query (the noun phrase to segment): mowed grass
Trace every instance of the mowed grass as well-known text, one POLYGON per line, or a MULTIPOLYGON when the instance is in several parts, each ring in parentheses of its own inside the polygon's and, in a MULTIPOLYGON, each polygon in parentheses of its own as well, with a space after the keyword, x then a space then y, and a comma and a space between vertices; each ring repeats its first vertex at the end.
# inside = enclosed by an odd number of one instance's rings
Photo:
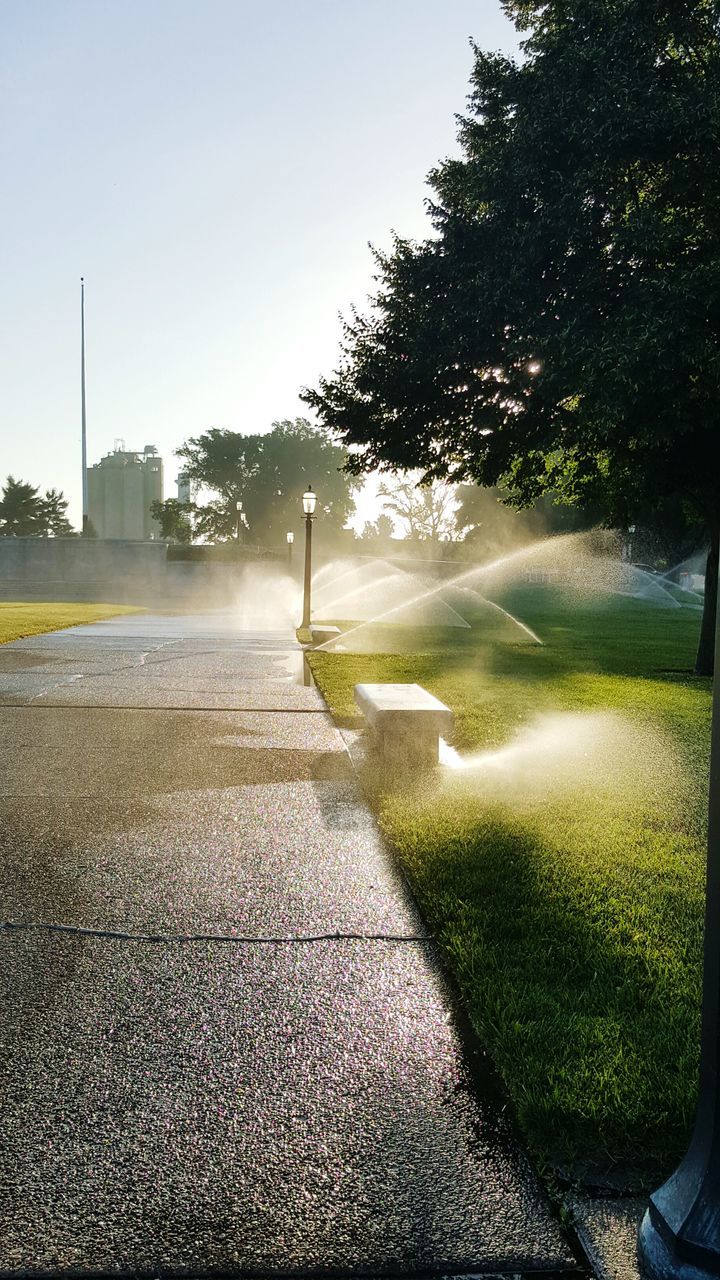
POLYGON ((120 615, 137 613, 144 611, 136 607, 109 603, 19 602, 0 603, 0 644, 77 625, 95 622, 120 615))
POLYGON ((366 766, 364 778, 385 834, 398 853, 426 920, 438 939, 475 1025, 507 1086, 522 1130, 538 1159, 591 1181, 654 1180, 684 1150, 693 1116, 696 1088, 711 684, 690 676, 700 615, 622 598, 567 598, 553 588, 527 587, 494 598, 538 632, 545 647, 527 644, 520 631, 488 622, 487 611, 466 612, 473 629, 373 627, 355 637, 388 652, 309 655, 314 677, 340 723, 359 725, 352 693, 356 681, 416 681, 453 707, 458 751, 487 753, 466 773, 441 768, 433 778, 402 783, 366 766))

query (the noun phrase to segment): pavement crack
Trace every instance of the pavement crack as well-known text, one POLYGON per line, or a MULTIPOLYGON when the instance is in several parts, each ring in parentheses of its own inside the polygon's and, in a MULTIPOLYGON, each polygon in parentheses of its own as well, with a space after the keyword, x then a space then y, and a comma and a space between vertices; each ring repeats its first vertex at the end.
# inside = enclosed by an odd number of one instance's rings
POLYGON ((64 676, 59 676, 52 682, 29 700, 29 702, 23 705, 30 706, 35 703, 37 699, 45 698, 59 688, 66 688, 85 678, 84 673, 74 673, 64 676))
POLYGON ((0 920, 0 932, 39 932, 64 934, 124 941, 136 941, 154 943, 191 943, 208 942, 243 944, 284 945, 309 944, 330 941, 334 942, 351 941, 402 943, 431 943, 435 941, 432 935, 422 934, 368 933, 352 931, 344 932, 340 931, 303 935, 282 935, 276 936, 209 933, 189 933, 185 934, 132 932, 71 925, 57 922, 0 920))

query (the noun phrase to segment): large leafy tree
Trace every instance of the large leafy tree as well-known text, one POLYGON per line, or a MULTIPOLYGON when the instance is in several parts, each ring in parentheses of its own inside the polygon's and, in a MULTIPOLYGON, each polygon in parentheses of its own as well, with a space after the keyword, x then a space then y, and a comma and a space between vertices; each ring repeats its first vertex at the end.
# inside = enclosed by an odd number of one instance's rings
POLYGON ((379 289, 369 315, 353 314, 346 326, 341 367, 305 397, 351 447, 352 469, 420 467, 427 477, 504 485, 513 503, 526 506, 548 491, 569 502, 598 508, 609 525, 662 524, 665 508, 704 529, 712 547, 697 671, 711 671, 720 514, 717 474, 720 397, 720 0, 506 0, 505 9, 526 32, 522 61, 476 51, 469 114, 460 124, 461 159, 445 161, 431 174, 433 235, 422 244, 396 239, 392 253, 377 256, 379 289))
POLYGON ((286 531, 297 526, 302 514, 301 497, 305 488, 311 483, 318 496, 317 514, 321 516, 326 527, 342 529, 352 508, 351 480, 345 468, 347 457, 345 449, 337 444, 328 430, 315 427, 306 419, 276 421, 265 435, 244 435, 228 430, 212 429, 188 441, 177 453, 183 460, 183 471, 193 484, 213 491, 218 497, 197 513, 197 533, 221 539, 232 537, 236 526, 236 502, 241 499, 243 519, 250 541, 268 545, 284 545, 286 531))
POLYGON ((422 541, 450 541, 457 536, 457 526, 455 516, 457 505, 456 491, 453 486, 442 483, 419 486, 412 476, 397 477, 388 483, 382 483, 377 491, 385 512, 390 512, 398 519, 406 537, 422 541))
POLYGON ((191 518, 195 510, 194 504, 190 502, 183 502, 171 498, 164 501, 156 500, 152 502, 150 508, 151 514, 159 525, 161 537, 169 541, 186 544, 192 542, 193 532, 193 527, 191 518))

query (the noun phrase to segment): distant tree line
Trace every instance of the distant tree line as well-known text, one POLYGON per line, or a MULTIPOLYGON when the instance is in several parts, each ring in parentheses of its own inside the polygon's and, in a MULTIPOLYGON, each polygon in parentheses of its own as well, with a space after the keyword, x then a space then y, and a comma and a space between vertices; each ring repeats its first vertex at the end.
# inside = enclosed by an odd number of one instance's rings
POLYGON ((26 482, 8 476, 0 494, 0 536, 31 537, 63 537, 74 536, 74 531, 66 515, 68 503, 61 491, 51 488, 41 494, 38 488, 26 482))
POLYGON ((541 499, 530 523, 525 515, 521 520, 503 505, 504 494, 499 488, 484 489, 474 485, 419 484, 420 473, 400 472, 386 475, 377 493, 382 512, 357 533, 346 527, 355 510, 353 479, 348 470, 348 453, 331 431, 301 418, 274 422, 269 433, 246 434, 216 427, 188 440, 176 451, 194 496, 186 502, 173 498, 151 504, 162 537, 175 543, 230 542, 239 535, 249 543, 275 548, 284 547, 287 531, 297 530, 302 520, 301 496, 310 484, 317 494, 324 550, 350 551, 359 541, 370 551, 387 553, 401 541, 441 544, 463 542, 487 545, 490 549, 517 539, 518 529, 530 526, 537 535, 589 527, 597 521, 597 512, 559 506, 551 497, 541 499))
POLYGON ((378 489, 379 515, 356 532, 346 525, 355 512, 354 481, 348 469, 348 454, 329 430, 300 419, 276 421, 268 433, 248 434, 216 427, 188 440, 176 452, 194 497, 186 501, 173 498, 154 502, 151 509, 162 538, 182 545, 194 542, 228 543, 240 536, 246 543, 277 549, 285 546, 286 532, 298 530, 302 520, 301 494, 311 484, 318 496, 317 516, 322 520, 322 540, 325 553, 349 552, 359 547, 377 554, 398 553, 400 543, 445 545, 462 543, 477 554, 517 543, 519 537, 573 531, 591 527, 601 518, 596 510, 562 505, 553 494, 539 499, 532 510, 519 516, 505 505, 507 496, 499 487, 485 488, 473 484, 421 483, 421 472, 387 472, 378 489))

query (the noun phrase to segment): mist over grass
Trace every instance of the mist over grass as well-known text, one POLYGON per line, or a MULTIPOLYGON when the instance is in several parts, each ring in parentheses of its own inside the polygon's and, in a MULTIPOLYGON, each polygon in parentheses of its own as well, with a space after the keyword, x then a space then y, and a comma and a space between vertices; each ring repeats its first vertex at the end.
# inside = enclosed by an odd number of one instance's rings
POLYGON ((472 629, 374 626, 365 629, 363 643, 375 653, 313 653, 308 657, 316 680, 340 724, 360 726, 352 690, 357 681, 416 681, 451 706, 455 714, 454 745, 470 768, 438 770, 429 780, 394 783, 368 763, 363 778, 386 835, 402 860, 426 919, 442 946, 478 1030, 506 1082, 521 1126, 538 1159, 593 1182, 652 1181, 670 1168, 685 1147, 694 1111, 697 1072, 711 682, 691 677, 700 613, 618 596, 590 596, 555 587, 513 584, 492 597, 539 633, 543 646, 483 630, 484 610, 465 610, 472 629))

